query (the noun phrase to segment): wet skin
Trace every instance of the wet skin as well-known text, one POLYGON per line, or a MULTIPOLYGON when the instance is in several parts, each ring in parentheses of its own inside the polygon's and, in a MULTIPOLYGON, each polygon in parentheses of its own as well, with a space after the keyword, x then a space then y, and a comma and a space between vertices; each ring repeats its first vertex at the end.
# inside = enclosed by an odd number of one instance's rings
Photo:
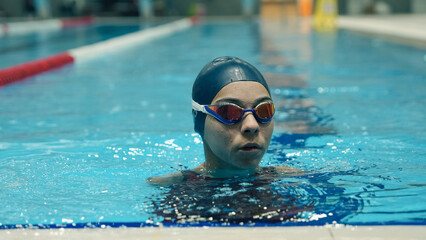
MULTIPOLYGON (((195 170, 211 172, 217 170, 236 170, 255 171, 259 164, 269 145, 274 128, 274 124, 273 120, 267 123, 262 123, 258 122, 252 112, 246 112, 240 122, 229 125, 221 123, 211 116, 206 117, 204 132, 204 146, 206 162, 199 166, 195 170)), ((217 105, 229 103, 235 104, 246 109, 252 109, 260 103, 267 101, 272 101, 268 92, 264 86, 257 82, 249 81, 232 82, 220 90, 212 101, 211 105, 217 105)))
MULTIPOLYGON (((274 119, 267 123, 262 123, 258 122, 252 112, 246 112, 240 121, 234 124, 225 124, 220 122, 210 115, 206 116, 203 141, 204 145, 205 162, 191 170, 194 172, 206 177, 219 178, 226 178, 236 176, 246 176, 263 172, 259 164, 269 145, 274 128, 274 119)), ((241 81, 228 84, 220 90, 212 101, 210 105, 219 105, 229 103, 235 104, 245 109, 252 109, 261 103, 266 102, 272 102, 271 98, 265 87, 261 83, 250 81, 241 81)), ((156 185, 167 185, 181 182, 185 179, 181 171, 163 176, 152 177, 148 179, 148 183, 156 185)), ((298 174, 299 170, 294 169, 283 166, 273 167, 275 172, 279 174, 298 174)))

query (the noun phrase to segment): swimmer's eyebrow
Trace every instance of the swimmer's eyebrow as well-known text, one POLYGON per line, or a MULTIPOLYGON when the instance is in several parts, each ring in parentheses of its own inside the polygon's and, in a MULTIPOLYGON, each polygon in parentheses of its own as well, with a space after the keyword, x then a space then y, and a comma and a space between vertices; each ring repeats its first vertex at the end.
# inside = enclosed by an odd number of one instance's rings
MULTIPOLYGON (((230 103, 235 104, 239 106, 244 107, 244 102, 239 99, 235 98, 222 98, 224 99, 220 99, 215 102, 214 105, 217 105, 230 103)), ((259 98, 254 101, 254 106, 251 107, 254 107, 260 103, 267 101, 272 102, 272 99, 269 97, 265 97, 267 96, 259 98)))

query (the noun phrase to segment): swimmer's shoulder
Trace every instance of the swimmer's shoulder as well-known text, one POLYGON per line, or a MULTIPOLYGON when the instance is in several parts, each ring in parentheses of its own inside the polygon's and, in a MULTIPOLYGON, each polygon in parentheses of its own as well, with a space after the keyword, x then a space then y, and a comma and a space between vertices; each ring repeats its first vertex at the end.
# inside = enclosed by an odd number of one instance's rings
POLYGON ((149 184, 161 186, 175 184, 184 181, 184 174, 181 172, 173 172, 175 173, 171 173, 161 176, 156 176, 150 177, 146 180, 149 184))
POLYGON ((277 166, 265 167, 264 170, 265 173, 272 173, 278 175, 289 175, 294 176, 305 175, 306 173, 306 172, 300 169, 290 167, 281 165, 282 166, 277 166))
POLYGON ((202 175, 198 168, 197 168, 190 170, 186 170, 178 172, 171 173, 161 176, 157 176, 151 177, 147 179, 148 183, 153 184, 151 185, 165 186, 180 183, 189 181, 193 182, 194 181, 198 181, 206 178, 206 176, 202 175))

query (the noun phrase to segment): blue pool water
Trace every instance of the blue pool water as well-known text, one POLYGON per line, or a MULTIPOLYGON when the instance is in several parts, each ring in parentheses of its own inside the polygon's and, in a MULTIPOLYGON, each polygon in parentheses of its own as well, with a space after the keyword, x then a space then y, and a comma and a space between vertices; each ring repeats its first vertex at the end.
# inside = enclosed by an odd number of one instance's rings
POLYGON ((83 27, 68 28, 61 30, 56 30, 41 32, 35 32, 27 34, 7 35, 0 38, 0 69, 8 67, 49 56, 60 53, 71 49, 101 41, 161 24, 166 21, 160 20, 154 22, 142 23, 130 20, 118 23, 104 20, 105 21, 98 21, 94 24, 83 27))
MULTIPOLYGON (((0 229, 27 226, 54 227, 179 225, 241 225, 245 226, 351 224, 357 225, 426 224, 426 125, 426 85, 425 50, 392 43, 344 31, 333 33, 318 33, 303 30, 292 22, 267 23, 257 21, 227 20, 206 22, 162 39, 76 65, 68 66, 0 89, 0 229), (201 183, 192 183, 161 188, 147 185, 146 177, 197 167, 203 160, 203 150, 200 137, 194 133, 190 107, 192 83, 201 68, 212 59, 224 55, 238 56, 256 65, 269 79, 277 111, 275 118, 276 126, 270 148, 262 161, 263 166, 285 165, 305 170, 308 174, 300 177, 230 179, 201 183)), ((42 40, 33 50, 14 52, 13 58, 38 57, 39 47, 52 54, 62 43, 45 45, 42 40)), ((98 40, 134 30, 134 26, 123 26, 103 33, 96 28, 91 30, 100 33, 98 40)), ((20 41, 31 41, 32 36, 19 36, 20 41)), ((10 49, 2 46, 2 52, 10 49)))

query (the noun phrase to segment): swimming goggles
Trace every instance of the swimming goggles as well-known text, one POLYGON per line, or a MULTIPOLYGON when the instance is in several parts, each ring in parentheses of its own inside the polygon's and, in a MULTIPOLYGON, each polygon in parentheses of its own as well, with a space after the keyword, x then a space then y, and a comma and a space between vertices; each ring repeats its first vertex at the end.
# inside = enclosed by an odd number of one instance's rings
POLYGON ((192 99, 192 106, 193 110, 205 113, 212 116, 217 120, 225 124, 234 124, 240 121, 243 117, 246 112, 252 112, 258 122, 263 123, 270 122, 274 114, 274 106, 272 102, 263 102, 259 104, 253 109, 244 109, 237 105, 230 103, 225 104, 221 105, 201 105, 196 102, 192 99))

